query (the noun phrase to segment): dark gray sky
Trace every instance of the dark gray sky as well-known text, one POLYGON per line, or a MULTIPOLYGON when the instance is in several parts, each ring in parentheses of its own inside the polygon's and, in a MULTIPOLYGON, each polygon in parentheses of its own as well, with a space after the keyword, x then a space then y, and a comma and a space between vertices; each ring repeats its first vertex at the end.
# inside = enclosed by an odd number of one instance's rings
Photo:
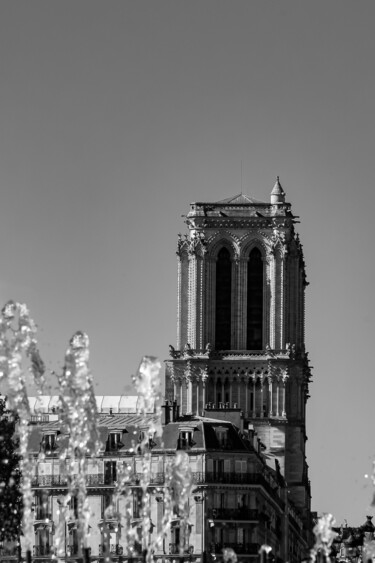
POLYGON ((369 510, 373 487, 364 474, 371 474, 375 448, 373 439, 375 386, 373 368, 375 306, 374 223, 375 134, 374 1, 330 0, 269 2, 244 0, 97 1, 3 0, 0 6, 0 260, 0 299, 26 301, 40 328, 39 344, 51 370, 61 366, 68 339, 77 328, 88 332, 91 342, 91 364, 98 394, 121 394, 144 353, 165 359, 176 334, 176 234, 185 228, 182 217, 192 200, 214 201, 240 193, 242 159, 244 192, 266 201, 278 174, 297 215, 301 215, 300 235, 304 245, 308 277, 306 331, 314 377, 308 409, 308 455, 314 510, 333 512, 338 522, 362 523, 369 510))

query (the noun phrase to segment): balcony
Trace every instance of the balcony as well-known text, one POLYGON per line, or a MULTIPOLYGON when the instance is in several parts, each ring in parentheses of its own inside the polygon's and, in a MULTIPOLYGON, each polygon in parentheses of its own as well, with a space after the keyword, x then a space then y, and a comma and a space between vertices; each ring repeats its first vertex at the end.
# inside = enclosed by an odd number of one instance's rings
POLYGON ((264 476, 258 473, 238 473, 230 472, 232 473, 219 472, 215 473, 211 472, 193 472, 192 476, 193 478, 193 482, 197 484, 238 484, 259 485, 264 487, 264 488, 279 504, 283 504, 278 493, 278 487, 271 485, 264 476))
POLYGON ((53 546, 51 546, 47 544, 48 545, 35 546, 34 544, 33 549, 33 556, 36 557, 42 557, 49 556, 54 554, 54 550, 53 546))
MULTIPOLYGON (((68 477, 65 475, 38 475, 33 477, 32 482, 32 486, 35 487, 39 486, 46 487, 67 487, 68 483, 68 477)), ((86 477, 86 485, 90 486, 104 485, 104 474, 88 474, 86 477)))
POLYGON ((18 557, 20 553, 19 548, 17 547, 7 548, 0 546, 0 557, 18 557))
MULTIPOLYGON (((179 555, 180 553, 180 545, 175 543, 170 543, 169 546, 169 554, 175 554, 179 555)), ((193 554, 194 552, 194 546, 190 546, 186 549, 185 549, 183 553, 188 554, 193 554)))
POLYGON ((50 486, 48 487, 57 486, 62 486, 67 487, 67 477, 63 475, 52 475, 46 474, 48 475, 35 475, 32 479, 32 487, 39 486, 50 486))
POLYGON ((212 553, 221 554, 223 549, 228 548, 233 549, 237 555, 251 555, 258 556, 260 547, 260 545, 256 543, 245 543, 241 544, 235 543, 212 543, 210 546, 210 552, 212 553))
MULTIPOLYGON (((123 555, 123 548, 121 545, 117 544, 110 544, 110 554, 113 555, 123 555)), ((102 557, 106 552, 106 546, 103 544, 99 544, 99 556, 102 557)))
MULTIPOLYGON (((165 481, 165 474, 161 472, 157 473, 151 474, 150 479, 150 483, 151 485, 156 484, 163 484, 165 481)), ((135 473, 131 474, 130 479, 131 484, 139 485, 139 484, 144 477, 144 473, 135 473)))
MULTIPOLYGON (((67 557, 74 557, 80 554, 78 545, 68 545, 66 548, 66 553, 67 557)), ((89 555, 91 556, 91 548, 88 548, 89 555)))
POLYGON ((218 508, 212 508, 208 510, 208 517, 214 520, 224 520, 226 521, 230 520, 243 521, 259 521, 259 514, 257 509, 250 509, 243 507, 235 509, 224 508, 226 509, 218 508))

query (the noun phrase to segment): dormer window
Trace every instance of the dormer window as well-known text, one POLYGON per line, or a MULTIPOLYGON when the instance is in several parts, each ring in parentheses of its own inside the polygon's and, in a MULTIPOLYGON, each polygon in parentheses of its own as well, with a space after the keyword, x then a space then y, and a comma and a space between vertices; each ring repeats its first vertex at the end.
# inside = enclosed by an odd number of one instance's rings
POLYGON ((180 430, 179 435, 177 447, 177 449, 186 450, 188 450, 195 445, 195 443, 193 439, 193 429, 188 429, 190 430, 180 430))
POLYGON ((119 432, 111 432, 108 437, 107 447, 107 451, 116 451, 122 447, 123 445, 121 441, 121 433, 119 432))
POLYGON ((152 433, 147 430, 142 430, 139 432, 138 439, 138 453, 141 453, 142 448, 147 449, 152 449, 156 444, 153 438, 154 433, 152 433))
POLYGON ((56 433, 46 433, 48 434, 44 434, 42 442, 42 448, 44 452, 44 453, 49 454, 53 452, 56 448, 57 446, 56 437, 56 433))
POLYGON ((215 432, 217 439, 219 443, 219 447, 224 448, 225 448, 229 447, 228 428, 224 427, 215 427, 215 432))

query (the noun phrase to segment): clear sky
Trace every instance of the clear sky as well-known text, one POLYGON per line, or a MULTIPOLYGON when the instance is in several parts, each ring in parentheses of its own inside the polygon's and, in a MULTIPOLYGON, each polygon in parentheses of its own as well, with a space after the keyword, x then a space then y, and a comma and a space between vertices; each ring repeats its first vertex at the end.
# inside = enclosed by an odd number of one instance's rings
POLYGON ((191 0, 107 1, 85 0, 3 0, 0 5, 0 299, 25 301, 39 326, 39 346, 50 370, 61 367, 68 340, 76 329, 86 330, 91 340, 91 365, 98 395, 130 392, 130 378, 144 353, 165 358, 176 337, 176 233, 186 230, 182 217, 193 200, 214 201, 240 193, 242 159, 244 192, 267 201, 277 174, 300 220, 299 231, 304 246, 308 278, 306 317, 307 346, 314 369, 309 403, 307 451, 315 510, 333 512, 339 524, 346 518, 354 526, 364 522, 374 488, 364 475, 372 473, 375 386, 374 375, 375 271, 373 246, 375 233, 375 111, 374 27, 375 7, 373 0, 289 1, 191 0))

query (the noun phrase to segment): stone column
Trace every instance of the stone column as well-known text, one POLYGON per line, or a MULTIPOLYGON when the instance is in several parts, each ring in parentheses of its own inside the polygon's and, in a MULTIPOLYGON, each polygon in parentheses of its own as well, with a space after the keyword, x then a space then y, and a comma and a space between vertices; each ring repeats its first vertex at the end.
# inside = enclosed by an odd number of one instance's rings
POLYGON ((192 400, 193 399, 192 394, 192 389, 193 385, 192 378, 191 376, 187 376, 186 379, 186 389, 187 395, 186 408, 186 412, 188 413, 192 413, 193 409, 192 400))
POLYGON ((286 417, 286 385, 287 375, 284 375, 282 379, 282 417, 286 417))
POLYGON ((203 374, 202 379, 202 410, 205 410, 206 404, 206 387, 207 375, 205 374, 203 374))
POLYGON ((261 406, 260 415, 262 419, 264 417, 263 402, 263 393, 264 377, 262 374, 260 377, 260 386, 261 384, 260 391, 260 402, 261 406))
POLYGON ((233 384, 234 378, 232 377, 228 377, 229 385, 229 407, 232 408, 233 408, 233 384))
POLYGON ((177 384, 176 380, 174 378, 173 381, 173 400, 177 400, 178 399, 177 384))
POLYGON ((254 372, 253 377, 253 407, 252 405, 253 412, 253 416, 255 419, 256 415, 256 375, 254 372))
POLYGON ((277 289, 276 278, 276 257, 273 252, 270 262, 270 282, 271 288, 270 311, 270 346, 272 349, 276 348, 276 325, 275 321, 276 313, 276 304, 277 300, 276 293, 277 289))
POLYGON ((249 415, 249 407, 248 403, 249 395, 249 379, 245 379, 244 383, 245 395, 245 416, 248 417, 249 415))
POLYGON ((273 413, 273 407, 272 402, 273 398, 272 393, 272 387, 273 383, 272 376, 268 376, 269 397, 269 417, 272 417, 273 413))
POLYGON ((279 381, 280 380, 276 379, 276 416, 279 416, 279 390, 280 392, 279 385, 279 381))
POLYGON ((247 309, 247 269, 248 257, 241 257, 238 262, 238 308, 238 323, 237 325, 238 329, 237 344, 239 350, 246 350, 246 344, 247 332, 246 327, 247 317, 246 313, 247 309))
POLYGON ((279 302, 280 311, 279 345, 281 349, 285 349, 286 344, 285 339, 285 318, 286 290, 286 283, 285 276, 286 268, 287 250, 285 245, 281 253, 280 268, 280 304, 279 302))
POLYGON ((183 394, 184 396, 183 389, 183 382, 184 381, 180 380, 180 390, 179 388, 180 394, 180 414, 182 414, 183 410, 183 394))
POLYGON ((197 374, 193 383, 193 397, 194 395, 194 386, 195 388, 195 406, 193 403, 193 407, 192 411, 196 414, 194 415, 199 416, 200 396, 200 378, 198 374, 197 374))

